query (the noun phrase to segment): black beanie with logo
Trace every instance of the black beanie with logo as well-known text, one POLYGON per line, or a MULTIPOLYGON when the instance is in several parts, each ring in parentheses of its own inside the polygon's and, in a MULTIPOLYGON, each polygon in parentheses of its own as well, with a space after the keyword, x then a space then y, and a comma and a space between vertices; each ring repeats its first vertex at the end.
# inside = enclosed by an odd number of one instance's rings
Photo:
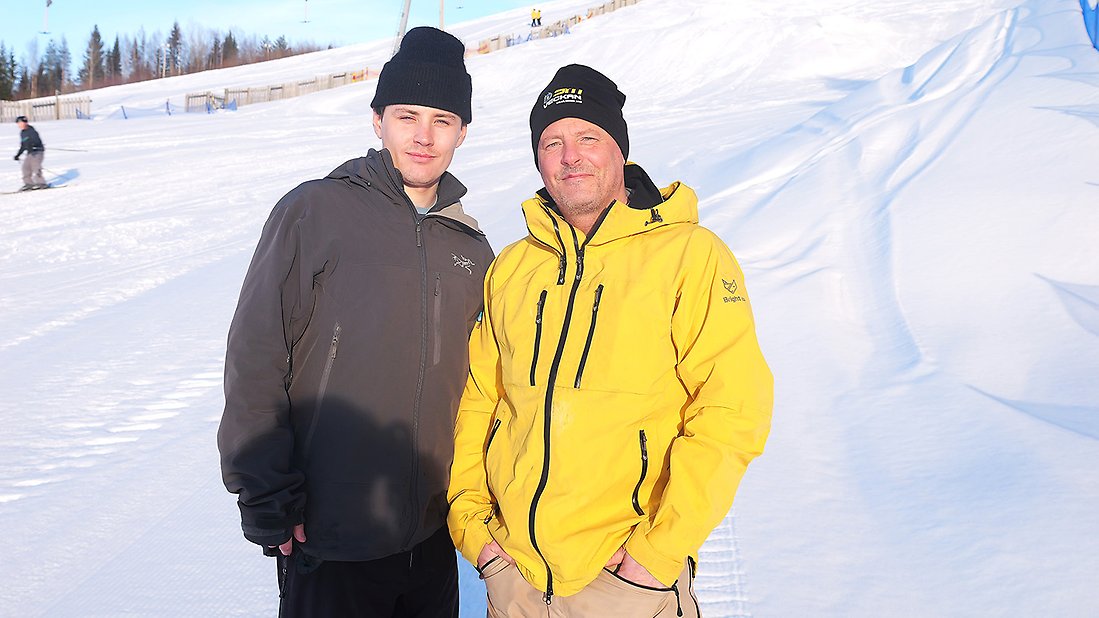
POLYGON ((406 33, 401 42, 399 50, 384 66, 379 77, 375 96, 371 104, 372 109, 378 109, 395 104, 419 105, 448 111, 458 115, 466 125, 471 122, 471 79, 465 68, 464 59, 465 46, 459 39, 441 30, 431 27, 416 27, 406 33))
POLYGON ((537 167, 538 163, 538 144, 545 128, 556 121, 566 118, 579 118, 597 125, 609 134, 619 146, 624 159, 628 158, 629 144, 627 127, 622 111, 626 98, 614 82, 596 70, 584 65, 572 64, 560 68, 549 83, 541 92, 530 114, 531 141, 537 167))

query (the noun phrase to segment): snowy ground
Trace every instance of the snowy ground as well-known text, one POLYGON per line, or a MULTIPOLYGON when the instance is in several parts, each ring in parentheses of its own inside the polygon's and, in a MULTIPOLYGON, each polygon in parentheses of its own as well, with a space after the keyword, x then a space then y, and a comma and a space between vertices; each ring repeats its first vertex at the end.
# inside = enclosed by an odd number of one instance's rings
MULTIPOLYGON (((702 196, 702 221, 730 243, 746 270, 764 351, 776 375, 775 422, 767 453, 751 467, 730 516, 704 547, 700 588, 706 616, 1099 616, 1099 538, 1095 533, 1099 498, 1099 117, 1099 56, 1085 36, 1078 0, 898 0, 880 3, 822 0, 794 5, 763 0, 643 0, 639 5, 584 23, 567 36, 468 60, 474 80, 474 121, 452 169, 471 189, 466 203, 498 249, 524 233, 517 202, 541 186, 532 164, 526 118, 538 90, 561 64, 580 61, 605 71, 626 91, 632 153, 660 184, 681 178, 702 196)), ((67 188, 0 198, 0 390, 8 403, 0 414, 0 521, 8 548, 0 566, 1 616, 187 616, 274 615, 274 567, 241 537, 234 498, 221 487, 215 444, 225 335, 246 265, 268 210, 286 190, 378 145, 367 121, 373 82, 227 113, 165 116, 151 111, 196 90, 274 83, 384 62, 390 41, 257 65, 93 92, 95 120, 40 123, 49 171, 67 188), (150 112, 121 121, 118 106, 150 112)), ((454 28, 472 46, 484 35, 522 29, 523 10, 454 28)), ((482 613, 478 581, 465 579, 463 616, 482 613)), ((563 1, 543 6, 546 23, 595 2, 563 1)), ((19 186, 18 164, 0 169, 0 187, 19 186)))

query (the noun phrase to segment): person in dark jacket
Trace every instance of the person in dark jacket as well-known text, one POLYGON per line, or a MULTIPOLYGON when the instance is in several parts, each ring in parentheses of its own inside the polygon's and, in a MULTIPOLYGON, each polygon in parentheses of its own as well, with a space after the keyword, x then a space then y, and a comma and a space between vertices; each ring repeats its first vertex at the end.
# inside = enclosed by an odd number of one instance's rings
POLYGON ((26 156, 22 164, 22 171, 24 184, 21 190, 43 189, 48 187, 42 174, 42 169, 45 147, 37 131, 28 122, 27 116, 20 116, 15 119, 20 131, 20 148, 14 158, 15 161, 19 161, 21 156, 26 152, 26 156))
POLYGON ((446 528, 448 483, 456 412, 468 370, 468 336, 482 312, 483 278, 493 255, 484 235, 460 203, 467 189, 446 170, 471 121, 471 82, 463 61, 464 44, 438 29, 421 27, 408 32, 399 51, 382 69, 373 103, 373 126, 384 147, 344 163, 325 178, 300 184, 277 203, 266 224, 247 274, 228 336, 225 376, 225 407, 218 434, 224 483, 238 498, 244 536, 279 558, 280 616, 458 616, 456 553, 446 528))

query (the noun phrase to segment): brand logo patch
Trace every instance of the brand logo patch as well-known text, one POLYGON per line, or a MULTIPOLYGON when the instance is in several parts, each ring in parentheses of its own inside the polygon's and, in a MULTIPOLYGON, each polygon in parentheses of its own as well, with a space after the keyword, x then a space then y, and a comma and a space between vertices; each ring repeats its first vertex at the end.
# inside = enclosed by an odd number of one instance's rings
POLYGON ((738 286, 735 280, 729 281, 722 278, 722 282, 729 295, 722 298, 725 303, 736 302, 742 302, 747 300, 743 297, 735 294, 738 289, 738 286))
POLYGON ((543 109, 547 108, 551 105, 561 103, 583 103, 582 89, 572 88, 560 88, 555 90, 546 92, 543 101, 543 109))
POLYGON ((472 276, 472 267, 476 265, 472 260, 461 255, 452 254, 452 258, 454 259, 454 267, 463 269, 472 276))

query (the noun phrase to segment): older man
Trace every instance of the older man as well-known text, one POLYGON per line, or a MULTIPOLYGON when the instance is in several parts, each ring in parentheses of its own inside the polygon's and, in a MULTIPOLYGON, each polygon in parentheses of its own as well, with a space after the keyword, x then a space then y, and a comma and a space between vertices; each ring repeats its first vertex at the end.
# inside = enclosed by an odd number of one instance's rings
POLYGON ((743 274, 727 245, 699 224, 695 192, 678 182, 659 190, 640 167, 626 161, 630 145, 622 108, 626 98, 609 78, 584 65, 562 67, 538 97, 530 116, 532 146, 545 188, 522 205, 530 235, 506 248, 491 265, 485 281, 485 312, 471 339, 471 370, 459 410, 448 522, 458 549, 482 572, 492 616, 698 616, 692 584, 698 548, 729 510, 748 462, 761 453, 769 428, 774 381, 759 349, 743 274))

